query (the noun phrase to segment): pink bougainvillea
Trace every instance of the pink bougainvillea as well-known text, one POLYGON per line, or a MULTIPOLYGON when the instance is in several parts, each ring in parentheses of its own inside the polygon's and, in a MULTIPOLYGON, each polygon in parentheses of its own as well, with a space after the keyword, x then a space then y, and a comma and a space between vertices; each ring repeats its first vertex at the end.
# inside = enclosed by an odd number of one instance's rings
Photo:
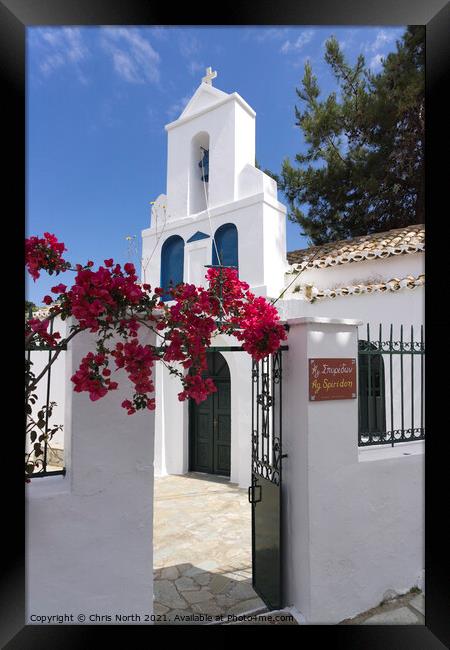
POLYGON ((34 280, 39 279, 41 270, 46 270, 49 274, 58 273, 67 269, 70 265, 61 256, 66 249, 63 243, 59 242, 53 234, 45 232, 43 239, 33 236, 25 240, 25 263, 30 274, 34 280))
POLYGON ((134 265, 128 262, 122 267, 110 257, 95 271, 93 261, 73 267, 61 257, 66 247, 47 232, 43 238, 31 237, 26 240, 26 265, 32 277, 37 279, 41 270, 57 274, 70 268, 75 274, 74 284, 69 287, 61 283, 50 289, 56 298, 46 295, 43 300, 50 308, 46 320, 30 319, 26 324, 27 342, 50 344, 57 347, 59 333, 48 334, 48 324, 57 314, 64 320, 72 316, 74 320, 69 338, 84 330, 96 334, 96 349, 85 356, 72 378, 75 392, 87 392, 94 402, 119 386, 111 377, 113 372, 123 368, 132 386, 132 396, 121 403, 130 415, 141 409, 155 409, 153 372, 155 362, 162 362, 181 379, 182 389, 177 397, 182 401, 191 398, 200 403, 216 390, 213 380, 204 376, 207 369, 207 351, 215 335, 220 333, 233 335, 253 358, 258 360, 277 350, 286 335, 276 309, 262 297, 255 297, 247 283, 240 280, 235 269, 223 267, 210 268, 206 275, 207 285, 203 287, 183 283, 170 290, 171 301, 162 302, 163 289, 139 283, 134 265), (142 344, 137 336, 145 327, 156 333, 157 345, 142 344))

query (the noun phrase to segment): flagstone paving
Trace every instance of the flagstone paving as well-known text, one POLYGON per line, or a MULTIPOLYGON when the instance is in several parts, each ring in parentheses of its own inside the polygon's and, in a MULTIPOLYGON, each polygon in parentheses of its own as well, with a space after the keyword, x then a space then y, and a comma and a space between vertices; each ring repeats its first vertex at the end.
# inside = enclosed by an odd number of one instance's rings
POLYGON ((265 605, 252 588, 251 555, 251 510, 247 497, 247 491, 221 477, 192 473, 186 475, 155 478, 154 547, 154 612, 160 618, 155 622, 160 624, 213 623, 224 622, 245 612, 266 610, 265 605))
MULTIPOLYGON (((192 473, 182 476, 168 476, 155 479, 154 545, 154 614, 159 617, 157 624, 298 624, 288 610, 268 613, 264 603, 252 589, 251 554, 251 513, 246 491, 220 477, 192 473), (254 618, 239 619, 243 613, 254 613, 254 618)), ((340 624, 374 625, 381 624, 424 624, 424 594, 415 590, 387 601, 340 624)))

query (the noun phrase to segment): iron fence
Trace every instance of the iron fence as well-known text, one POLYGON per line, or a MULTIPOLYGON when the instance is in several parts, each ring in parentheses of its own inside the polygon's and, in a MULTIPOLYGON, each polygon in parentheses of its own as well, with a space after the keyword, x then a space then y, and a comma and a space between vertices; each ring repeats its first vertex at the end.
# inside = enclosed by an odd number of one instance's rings
MULTIPOLYGON (((25 475, 33 478, 54 475, 65 475, 66 471, 64 464, 63 451, 53 447, 51 443, 55 434, 62 429, 62 425, 53 423, 52 416, 56 404, 52 399, 52 366, 49 366, 39 383, 27 398, 25 405, 25 475)), ((25 348, 25 377, 26 385, 30 386, 37 375, 35 369, 37 364, 39 368, 39 374, 52 359, 52 353, 59 349, 63 355, 67 347, 63 344, 55 346, 31 344, 25 348)), ((53 319, 50 323, 49 333, 53 334, 53 319)), ((30 309, 29 318, 33 315, 30 309)))
POLYGON ((420 328, 420 336, 415 335, 413 325, 406 334, 404 327, 400 326, 399 336, 395 339, 393 325, 390 325, 388 339, 383 333, 382 324, 379 325, 377 338, 372 339, 368 323, 366 339, 359 339, 358 390, 359 446, 391 444, 425 439, 424 408, 424 369, 425 349, 423 324, 420 328))

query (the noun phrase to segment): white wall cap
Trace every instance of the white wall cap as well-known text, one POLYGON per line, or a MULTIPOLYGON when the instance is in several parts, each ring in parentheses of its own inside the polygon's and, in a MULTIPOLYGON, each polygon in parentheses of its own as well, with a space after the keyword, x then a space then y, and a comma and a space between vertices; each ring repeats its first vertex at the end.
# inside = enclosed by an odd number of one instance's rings
POLYGON ((386 445, 382 445, 362 447, 358 447, 358 458, 359 462, 376 461, 383 461, 396 458, 403 458, 409 456, 423 455, 425 452, 425 440, 411 440, 413 441, 397 443, 393 448, 390 443, 386 443, 386 445))
POLYGON ((31 482, 26 487, 26 491, 27 499, 30 500, 44 498, 52 498, 57 495, 70 493, 71 487, 70 475, 68 471, 65 476, 63 475, 46 476, 37 478, 30 476, 31 482))
POLYGON ((255 117, 256 113, 238 93, 234 92, 233 94, 227 95, 222 99, 207 107, 194 113, 183 116, 183 114, 176 120, 164 126, 166 132, 181 125, 189 121, 205 114, 231 101, 237 102, 251 117, 255 117))
POLYGON ((322 317, 300 317, 298 318, 287 319, 287 323, 292 326, 292 325, 309 324, 320 324, 341 325, 345 325, 358 326, 363 324, 363 320, 353 319, 330 318, 322 317))
MULTIPOLYGON (((215 217, 260 203, 266 204, 285 215, 287 210, 286 206, 265 192, 245 197, 232 202, 210 208, 209 213, 211 217, 215 217)), ((181 226, 190 223, 199 225, 204 220, 208 220, 208 212, 205 210, 201 212, 168 222, 166 224, 164 232, 167 233, 173 230, 177 230, 181 226)), ((143 238, 154 235, 155 229, 151 227, 142 230, 141 234, 143 238)))

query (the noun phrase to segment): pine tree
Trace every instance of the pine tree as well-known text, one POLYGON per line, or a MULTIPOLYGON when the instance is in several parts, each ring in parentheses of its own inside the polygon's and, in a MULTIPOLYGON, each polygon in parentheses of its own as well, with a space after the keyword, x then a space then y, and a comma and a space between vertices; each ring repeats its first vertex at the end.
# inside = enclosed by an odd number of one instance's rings
POLYGON ((396 51, 389 54, 383 62, 381 71, 376 75, 366 66, 364 56, 360 54, 353 66, 346 61, 334 36, 327 40, 325 58, 338 83, 339 93, 334 92, 321 102, 319 84, 310 64, 306 63, 301 88, 295 89, 302 106, 295 108, 296 125, 302 130, 307 152, 296 155, 297 167, 284 160, 280 176, 273 175, 289 202, 289 219, 299 224, 311 243, 319 244, 424 222, 424 66, 425 32, 423 26, 409 26, 396 46, 396 51))

